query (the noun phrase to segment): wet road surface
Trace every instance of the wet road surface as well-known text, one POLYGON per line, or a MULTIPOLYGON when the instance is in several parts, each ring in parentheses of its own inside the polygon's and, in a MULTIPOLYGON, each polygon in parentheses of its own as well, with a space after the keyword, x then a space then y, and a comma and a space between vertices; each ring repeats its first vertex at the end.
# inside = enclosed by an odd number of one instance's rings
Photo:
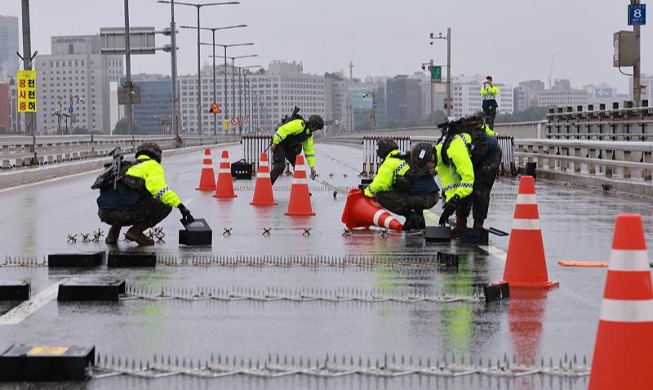
MULTIPOLYGON (((155 269, 49 269, 44 266, 15 266, 10 261, 41 263, 48 254, 110 250, 103 242, 83 242, 82 235, 108 229, 99 222, 95 200, 97 193, 89 189, 97 172, 1 191, 0 259, 2 280, 31 280, 33 298, 55 284, 74 277, 102 275, 125 279, 132 297, 116 303, 46 301, 42 307, 16 324, 0 325, 0 349, 14 344, 95 346, 100 357, 152 362, 154 355, 204 362, 219 355, 265 361, 270 354, 316 360, 328 354, 355 360, 383 360, 385 355, 438 360, 444 355, 484 362, 509 357, 520 361, 561 360, 565 355, 591 358, 607 268, 569 268, 556 265, 559 260, 609 261, 615 215, 625 212, 642 214, 649 249, 652 243, 653 206, 649 200, 542 181, 535 182, 550 281, 560 281, 560 288, 544 292, 512 291, 513 299, 488 304, 472 297, 476 287, 502 278, 508 237, 490 236, 490 247, 425 242, 421 233, 383 233, 379 230, 356 231, 346 235, 341 219, 346 189, 358 185, 362 151, 353 147, 317 144, 318 182, 309 180, 314 217, 286 217, 292 177, 281 177, 273 189, 277 206, 250 206, 255 180, 235 181, 235 199, 218 200, 209 192, 197 192, 203 153, 164 159, 167 180, 196 218, 205 218, 214 231, 212 247, 185 247, 178 245, 179 213, 175 210, 161 223, 166 241, 153 247, 160 261, 155 269), (375 265, 320 266, 283 264, 282 260, 295 258, 335 263, 343 259, 369 260, 375 265), (430 262, 437 251, 460 254, 460 266, 456 271, 430 262), (389 301, 331 300, 335 296, 366 297, 374 293, 398 299, 389 301), (233 260, 267 259, 268 266, 224 265, 233 260), (191 299, 210 295, 247 297, 241 300, 191 299), (432 296, 432 300, 406 302, 399 299, 408 295, 432 296), (454 302, 442 302, 435 299, 446 295, 467 297, 454 302), (150 300, 162 291, 175 299, 150 300), (320 298, 313 300, 286 299, 302 295, 320 298), (267 296, 283 296, 280 300, 256 299, 267 296), (77 234, 77 242, 67 241, 71 234, 77 234)), ((92 380, 84 384, 62 383, 59 388, 244 388, 452 388, 578 389, 587 387, 587 379, 559 378, 540 374, 518 379, 500 379, 475 375, 458 378, 440 378, 414 374, 397 378, 356 375, 337 378, 320 378, 298 375, 269 379, 243 375, 209 379, 186 376, 146 379, 123 376, 92 380)), ((515 178, 499 178, 495 184, 487 225, 510 231, 519 181, 515 178)), ((211 149, 216 174, 221 150, 228 149, 232 163, 242 156, 240 145, 211 149)), ((0 323, 4 315, 19 303, 0 301, 0 323)), ((119 241, 119 249, 141 251, 134 243, 119 241)), ((432 210, 439 213, 441 203, 432 210)), ((0 384, 3 389, 14 385, 0 384)))

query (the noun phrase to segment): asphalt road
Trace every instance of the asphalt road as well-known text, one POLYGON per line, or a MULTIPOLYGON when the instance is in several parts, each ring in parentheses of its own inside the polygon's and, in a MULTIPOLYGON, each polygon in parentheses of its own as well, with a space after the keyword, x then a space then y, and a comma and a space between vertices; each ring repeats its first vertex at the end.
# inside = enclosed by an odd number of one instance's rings
MULTIPOLYGON (((236 199, 218 200, 209 192, 197 191, 203 154, 199 153, 163 160, 168 182, 196 217, 205 218, 214 231, 212 247, 186 247, 178 245, 179 213, 175 210, 160 225, 166 237, 152 249, 160 261, 155 269, 52 269, 14 264, 42 263, 48 254, 85 252, 109 249, 103 242, 84 242, 82 235, 108 229, 97 219, 96 193, 90 189, 96 172, 0 191, 0 249, 0 279, 31 281, 32 299, 41 298, 40 306, 12 324, 2 323, 20 302, 0 302, 0 349, 14 344, 95 346, 99 356, 138 362, 162 356, 201 362, 224 355, 255 361, 278 355, 307 359, 324 359, 326 354, 373 361, 389 355, 436 360, 452 355, 476 362, 514 357, 518 361, 562 360, 565 356, 591 359, 607 268, 570 268, 557 265, 558 260, 609 261, 615 215, 626 212, 642 214, 649 248, 653 241, 653 204, 648 200, 537 180, 536 191, 550 280, 560 281, 560 287, 540 294, 514 290, 511 299, 488 304, 471 296, 476 287, 502 278, 508 237, 490 236, 490 247, 426 242, 420 233, 383 233, 379 230, 356 231, 347 235, 340 219, 345 202, 344 190, 358 184, 362 152, 358 148, 317 144, 319 182, 309 180, 314 217, 286 217, 292 177, 282 177, 274 187, 277 207, 251 207, 254 180, 235 181, 236 199), (114 302, 57 302, 49 292, 65 279, 106 275, 125 280, 132 298, 114 302), (335 296, 367 297, 373 292, 399 298, 417 294, 434 300, 406 302, 329 299, 335 296), (458 270, 435 265, 433 259, 437 251, 460 255, 458 270), (265 299, 272 296, 314 296, 317 300, 265 299), (448 294, 468 297, 453 303, 434 299, 448 294), (300 265, 302 259, 322 260, 322 266, 300 265), (247 297, 248 299, 191 299, 209 296, 247 297), (162 291, 176 299, 148 300, 162 291), (337 266, 344 258, 363 265, 337 266), (68 241, 68 235, 76 235, 76 242, 68 241), (264 260, 268 265, 253 265, 264 260)), ((156 379, 121 376, 78 383, 42 384, 0 384, 0 388, 211 388, 222 386, 229 388, 451 388, 581 389, 587 386, 586 379, 556 378, 541 374, 518 379, 497 379, 476 375, 459 378, 443 378, 415 375, 393 378, 357 375, 329 379, 295 375, 279 378, 259 378, 242 374, 223 378, 203 379, 187 375, 156 379)), ((493 190, 488 225, 510 232, 519 178, 499 178, 493 190)), ((241 146, 227 146, 232 162, 241 158, 241 146)), ((140 251, 134 243, 119 241, 119 250, 140 251)), ((216 173, 222 148, 211 149, 216 173)), ((440 212, 440 203, 432 211, 440 212)))

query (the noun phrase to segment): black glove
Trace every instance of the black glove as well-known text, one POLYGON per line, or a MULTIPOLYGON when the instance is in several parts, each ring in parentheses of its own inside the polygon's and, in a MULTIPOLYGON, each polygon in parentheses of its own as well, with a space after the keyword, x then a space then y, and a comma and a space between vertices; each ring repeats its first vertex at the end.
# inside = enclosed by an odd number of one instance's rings
POLYGON ((181 221, 183 225, 186 225, 190 223, 194 222, 194 219, 190 212, 183 204, 179 204, 178 208, 181 214, 182 214, 182 218, 181 221))
POLYGON ((439 226, 445 226, 449 218, 456 211, 460 199, 459 195, 455 195, 443 205, 443 211, 440 217, 439 222, 439 226))

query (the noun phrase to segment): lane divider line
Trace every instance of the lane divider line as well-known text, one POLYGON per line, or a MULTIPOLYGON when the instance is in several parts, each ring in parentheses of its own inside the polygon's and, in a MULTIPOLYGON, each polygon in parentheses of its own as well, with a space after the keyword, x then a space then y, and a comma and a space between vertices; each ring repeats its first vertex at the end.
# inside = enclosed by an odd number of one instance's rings
POLYGON ((23 302, 11 310, 0 317, 0 325, 14 325, 18 324, 36 312, 56 297, 58 292, 59 285, 67 281, 69 279, 67 278, 50 286, 40 292, 27 301, 23 302))

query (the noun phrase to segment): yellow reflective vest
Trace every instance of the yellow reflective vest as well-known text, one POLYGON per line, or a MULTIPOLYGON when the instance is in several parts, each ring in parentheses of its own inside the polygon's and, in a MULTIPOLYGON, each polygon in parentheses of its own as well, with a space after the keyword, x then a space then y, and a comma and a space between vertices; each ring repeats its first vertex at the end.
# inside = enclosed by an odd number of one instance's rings
POLYGON ((386 157, 380 166, 378 172, 371 183, 364 189, 364 194, 369 197, 375 197, 378 193, 392 190, 397 177, 398 176, 402 176, 411 168, 406 160, 395 157, 401 152, 398 150, 392 150, 386 157))
POLYGON ((483 100, 496 99, 496 95, 497 97, 499 93, 499 88, 493 85, 485 84, 481 87, 480 92, 481 95, 483 100))
POLYGON ((308 166, 312 168, 315 166, 315 156, 313 140, 313 136, 302 119, 295 119, 279 127, 273 137, 273 144, 278 145, 285 141, 288 144, 297 144, 301 143, 308 166))
POLYGON ((463 133, 454 135, 446 152, 449 160, 449 164, 445 164, 442 157, 442 143, 435 146, 435 151, 437 158, 436 171, 440 178, 442 186, 442 191, 445 197, 445 202, 451 199, 454 195, 458 195, 461 199, 471 194, 473 189, 474 179, 474 171, 468 146, 472 140, 471 136, 466 133, 463 133))
POLYGON ((154 198, 158 199, 162 202, 173 207, 177 207, 182 202, 176 193, 169 188, 165 180, 164 171, 162 165, 149 157, 141 154, 138 158, 142 162, 129 168, 125 174, 143 179, 147 190, 151 193, 154 198))

